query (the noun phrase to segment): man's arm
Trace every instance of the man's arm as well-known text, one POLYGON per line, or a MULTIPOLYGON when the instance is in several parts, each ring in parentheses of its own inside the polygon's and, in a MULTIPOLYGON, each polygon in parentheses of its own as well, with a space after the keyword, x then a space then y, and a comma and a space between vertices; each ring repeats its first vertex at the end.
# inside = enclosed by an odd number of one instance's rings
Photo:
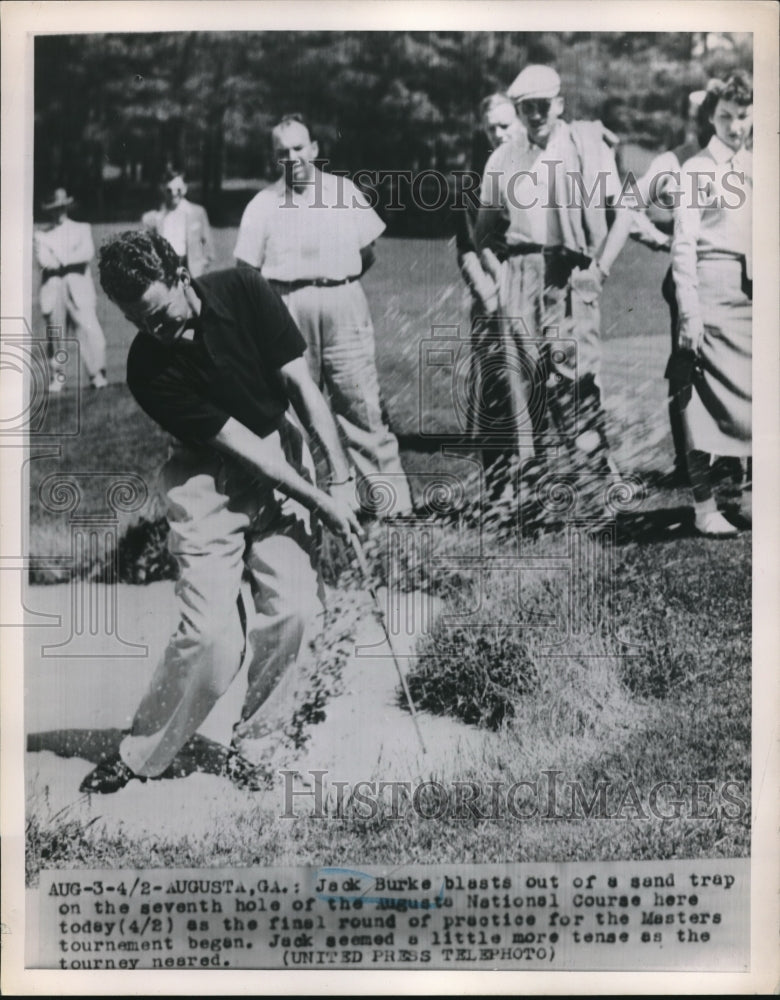
POLYGON ((604 277, 608 276, 614 263, 627 240, 633 225, 633 211, 623 206, 615 207, 613 222, 601 247, 596 255, 596 264, 604 277))
POLYGON ((55 269, 61 266, 61 262, 56 255, 46 238, 45 232, 37 231, 34 235, 34 245, 37 259, 40 266, 45 269, 55 269))
POLYGON ((207 212, 205 208, 201 207, 201 214, 202 234, 201 232, 202 247, 206 265, 211 264, 215 256, 212 234, 207 212))
POLYGON ((643 211, 637 208, 631 210, 631 225, 629 233, 631 238, 653 250, 669 250, 671 245, 671 236, 664 233, 656 227, 643 211))
POLYGON ((360 248, 361 264, 361 277, 366 273, 375 262, 376 256, 373 243, 372 243, 360 248))
POLYGON ((87 264, 94 257, 94 245, 92 237, 90 224, 85 223, 78 223, 76 231, 78 237, 69 247, 69 255, 62 263, 69 265, 87 264))
POLYGON ((251 267, 258 271, 262 269, 265 255, 265 216, 269 207, 266 202, 258 203, 258 195, 246 207, 242 216, 233 255, 236 261, 236 267, 251 267))
POLYGON ((276 439, 261 438, 231 416, 219 431, 208 443, 217 449, 239 460, 258 475, 272 483, 274 487, 319 515, 330 530, 345 538, 360 530, 353 513, 336 500, 309 482, 290 465, 276 439))
POLYGON ((326 455, 331 470, 331 479, 334 484, 342 484, 350 480, 351 472, 348 460, 341 443, 335 422, 324 398, 312 379, 304 357, 298 357, 282 366, 279 370, 286 391, 297 414, 308 433, 317 439, 326 455))
POLYGON ((500 148, 491 154, 485 166, 480 187, 480 204, 474 224, 474 237, 475 249, 480 252, 488 248, 494 252, 505 244, 505 235, 509 225, 509 221, 503 186, 504 173, 503 158, 503 150, 500 148))

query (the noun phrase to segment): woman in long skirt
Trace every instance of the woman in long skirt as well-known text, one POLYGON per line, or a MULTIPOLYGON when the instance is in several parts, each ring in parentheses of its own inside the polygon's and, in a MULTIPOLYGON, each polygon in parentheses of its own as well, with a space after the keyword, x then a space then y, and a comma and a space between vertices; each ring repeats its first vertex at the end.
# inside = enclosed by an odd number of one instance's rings
POLYGON ((683 164, 679 205, 676 209, 671 261, 679 312, 679 346, 697 353, 697 372, 682 414, 686 443, 688 472, 695 503, 695 527, 700 534, 721 537, 736 534, 736 529, 717 509, 709 470, 713 455, 747 460, 752 454, 752 152, 744 147, 752 125, 752 82, 746 73, 734 73, 727 81, 711 81, 703 108, 716 132, 706 147, 683 164))

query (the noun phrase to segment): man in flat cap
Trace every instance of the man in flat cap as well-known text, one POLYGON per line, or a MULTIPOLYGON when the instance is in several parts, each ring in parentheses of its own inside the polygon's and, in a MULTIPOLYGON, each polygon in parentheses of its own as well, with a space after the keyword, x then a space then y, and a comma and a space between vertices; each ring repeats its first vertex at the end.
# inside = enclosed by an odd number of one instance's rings
POLYGON ((65 375, 59 362, 56 338, 72 333, 78 339, 80 355, 86 369, 92 388, 99 389, 106 386, 106 342, 96 312, 96 295, 89 264, 95 253, 90 224, 72 221, 68 216, 68 208, 75 203, 64 188, 58 188, 40 206, 47 216, 48 225, 35 233, 34 242, 36 257, 41 269, 40 305, 47 331, 51 381, 49 392, 60 392, 65 386, 65 375))
MULTIPOLYGON (((618 139, 598 121, 565 123, 561 118, 564 107, 559 74, 550 66, 528 65, 508 88, 528 137, 528 142, 501 145, 486 163, 476 235, 485 260, 499 277, 501 310, 510 326, 521 357, 525 383, 525 398, 518 407, 519 430, 533 431, 537 455, 542 461, 561 440, 568 446, 571 461, 589 475, 603 476, 613 468, 608 452, 599 378, 601 349, 599 297, 604 283, 631 227, 623 222, 608 229, 607 210, 620 197, 621 187, 613 151, 618 139), (504 231, 505 261, 493 253, 496 236, 504 231), (555 425, 556 438, 545 437, 551 423, 555 425), (551 341, 541 349, 537 342, 544 337, 551 341)), ((615 219, 625 210, 615 207, 615 219)))

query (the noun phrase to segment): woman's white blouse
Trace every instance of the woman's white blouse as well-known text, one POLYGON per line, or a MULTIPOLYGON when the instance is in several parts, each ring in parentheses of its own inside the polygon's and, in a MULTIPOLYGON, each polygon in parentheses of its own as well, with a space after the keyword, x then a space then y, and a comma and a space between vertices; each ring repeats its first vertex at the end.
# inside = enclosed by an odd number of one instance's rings
POLYGON ((744 149, 735 152, 714 135, 705 148, 684 163, 681 169, 678 202, 674 212, 674 232, 671 254, 672 268, 680 314, 681 328, 695 332, 701 329, 701 312, 698 294, 697 261, 707 257, 745 256, 748 277, 752 274, 752 193, 753 183, 752 152, 744 149))

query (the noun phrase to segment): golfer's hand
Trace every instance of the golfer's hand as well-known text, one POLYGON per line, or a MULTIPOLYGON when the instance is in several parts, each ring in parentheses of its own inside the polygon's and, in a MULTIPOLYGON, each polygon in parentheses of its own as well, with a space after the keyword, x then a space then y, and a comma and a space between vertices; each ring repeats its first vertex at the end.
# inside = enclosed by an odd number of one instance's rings
POLYGON ((703 326, 700 320, 688 319, 681 318, 680 322, 678 338, 678 345, 680 349, 685 349, 693 351, 698 351, 701 345, 703 334, 703 326))
POLYGON ((328 485, 328 492, 331 498, 337 501, 340 506, 350 508, 356 515, 360 509, 360 504, 357 492, 356 480, 351 478, 347 481, 342 483, 332 484, 328 485))
POLYGON ((356 516, 355 512, 346 498, 334 497, 323 493, 317 507, 317 514, 328 529, 341 538, 348 540, 353 533, 362 538, 363 533, 356 516))

